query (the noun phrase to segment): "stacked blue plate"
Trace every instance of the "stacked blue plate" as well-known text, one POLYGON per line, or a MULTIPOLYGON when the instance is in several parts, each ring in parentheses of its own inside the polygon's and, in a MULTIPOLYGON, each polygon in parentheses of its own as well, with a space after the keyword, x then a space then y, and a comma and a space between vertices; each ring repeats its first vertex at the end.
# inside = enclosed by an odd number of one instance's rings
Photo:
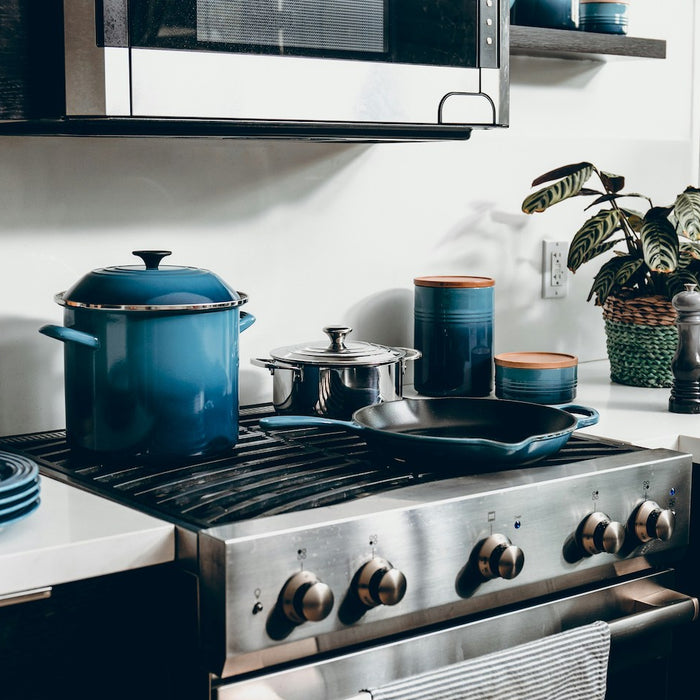
POLYGON ((584 31, 615 34, 627 34, 628 25, 627 2, 612 2, 608 1, 598 2, 586 2, 582 0, 579 9, 579 28, 584 31))
POLYGON ((37 508, 40 502, 40 478, 37 464, 28 458, 8 452, 0 451, 0 528, 27 516, 37 508))

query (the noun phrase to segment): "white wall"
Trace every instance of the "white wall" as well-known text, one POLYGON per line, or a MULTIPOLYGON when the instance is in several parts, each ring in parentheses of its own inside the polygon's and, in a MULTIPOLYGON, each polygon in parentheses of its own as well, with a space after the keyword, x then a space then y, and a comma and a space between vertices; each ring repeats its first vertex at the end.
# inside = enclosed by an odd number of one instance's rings
POLYGON ((645 192, 665 204, 688 184, 697 183, 698 155, 694 39, 696 32, 695 4, 684 0, 634 0, 629 34, 667 39, 667 60, 615 59, 605 62, 513 57, 510 129, 475 133, 468 142, 366 145, 224 140, 0 137, 0 434, 63 427, 62 345, 36 333, 44 322, 61 322, 62 313, 52 297, 93 268, 131 262, 133 248, 172 249, 171 263, 209 268, 251 297, 246 309, 259 319, 241 338, 241 401, 246 403, 271 399, 271 376, 248 362, 275 347, 322 338, 322 326, 349 322, 357 339, 404 345, 412 343, 413 276, 424 274, 476 274, 496 277, 496 350, 541 349, 574 352, 583 360, 605 357, 601 311, 585 301, 594 269, 577 272, 565 300, 540 299, 541 240, 568 240, 585 218, 580 202, 568 202, 544 214, 527 218, 519 209, 534 176, 562 164, 590 159, 603 169, 628 176, 628 190, 645 192))

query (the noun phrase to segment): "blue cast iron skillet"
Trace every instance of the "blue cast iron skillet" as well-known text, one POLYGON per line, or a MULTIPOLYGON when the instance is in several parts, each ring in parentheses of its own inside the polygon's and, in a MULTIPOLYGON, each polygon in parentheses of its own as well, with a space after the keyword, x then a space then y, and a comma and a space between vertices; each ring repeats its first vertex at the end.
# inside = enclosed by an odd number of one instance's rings
POLYGON ((555 453, 563 447, 575 430, 596 424, 600 414, 594 409, 574 404, 552 406, 516 401, 487 398, 407 398, 364 407, 354 413, 351 422, 311 416, 282 415, 260 419, 260 427, 266 431, 294 427, 337 426, 356 432, 374 449, 390 456, 412 462, 419 461, 432 470, 450 468, 468 469, 473 466, 497 468, 531 464, 555 453))

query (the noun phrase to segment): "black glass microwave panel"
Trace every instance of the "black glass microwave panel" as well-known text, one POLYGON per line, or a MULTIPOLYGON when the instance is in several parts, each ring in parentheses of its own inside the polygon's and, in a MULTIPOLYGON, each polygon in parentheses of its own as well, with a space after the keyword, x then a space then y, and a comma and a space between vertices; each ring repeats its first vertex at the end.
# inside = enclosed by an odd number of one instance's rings
POLYGON ((474 67, 479 65, 479 39, 478 34, 479 0, 129 0, 129 42, 132 47, 158 48, 351 59, 405 64, 474 67))

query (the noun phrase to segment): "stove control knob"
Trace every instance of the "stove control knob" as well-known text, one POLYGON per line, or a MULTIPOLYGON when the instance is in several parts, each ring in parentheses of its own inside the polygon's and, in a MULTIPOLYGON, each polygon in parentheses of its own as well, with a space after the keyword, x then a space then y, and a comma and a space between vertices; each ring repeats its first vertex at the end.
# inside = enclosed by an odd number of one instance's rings
POLYGON ((384 605, 393 606, 400 602, 405 595, 407 584, 405 575, 399 570, 392 567, 390 563, 384 559, 375 557, 365 563, 358 572, 356 588, 359 597, 363 604, 369 607, 384 605))
POLYGON ((301 571, 293 576, 286 582, 281 595, 282 609, 285 616, 294 623, 302 623, 306 621, 318 622, 326 618, 332 609, 334 601, 334 596, 329 586, 321 581, 311 571, 301 571))
POLYGON ((651 540, 656 539, 664 542, 669 540, 673 533, 675 522, 675 513, 669 509, 662 509, 656 502, 648 500, 643 502, 637 510, 634 516, 634 523, 635 533, 638 539, 642 542, 647 542, 651 540))
POLYGON ((505 535, 495 534, 490 536, 482 542, 478 552, 477 559, 479 571, 483 577, 487 579, 496 578, 513 579, 521 572, 524 562, 524 555, 522 550, 511 542, 505 535))
POLYGON ((619 552, 622 548, 624 543, 626 530, 622 523, 611 521, 609 516, 601 512, 595 512, 590 514, 583 520, 579 529, 579 543, 583 550, 589 554, 593 555, 604 552, 614 554, 619 552))

